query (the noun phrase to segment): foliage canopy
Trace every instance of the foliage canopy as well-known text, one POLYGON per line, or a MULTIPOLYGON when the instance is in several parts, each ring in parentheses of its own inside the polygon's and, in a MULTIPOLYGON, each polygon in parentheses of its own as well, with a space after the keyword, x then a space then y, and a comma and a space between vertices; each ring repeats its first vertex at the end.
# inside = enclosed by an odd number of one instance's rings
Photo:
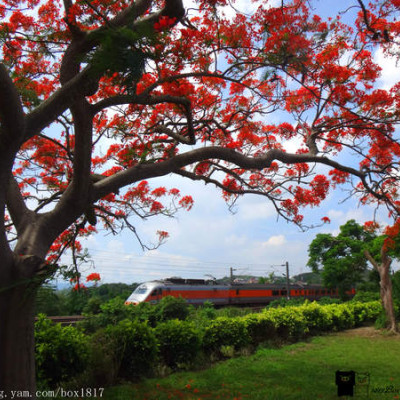
MULTIPOLYGON (((0 386, 7 390, 34 389, 33 352, 23 354, 22 349, 33 348, 33 306, 36 287, 55 271, 61 253, 70 248, 76 266, 82 249, 78 239, 104 227, 115 233, 128 226, 135 234, 134 218, 164 214, 171 215, 179 209, 190 209, 194 199, 175 188, 151 187, 149 179, 172 174, 218 186, 229 204, 233 204, 238 196, 249 193, 263 196, 273 203, 279 216, 303 226, 302 206, 317 207, 334 187, 345 185, 361 203, 386 207, 394 224, 386 232, 395 237, 399 232, 399 167, 400 145, 396 128, 399 122, 399 82, 388 88, 379 87, 381 68, 374 57, 376 51, 397 58, 400 23, 396 19, 400 5, 399 0, 373 0, 367 5, 361 0, 354 0, 349 8, 335 18, 324 19, 314 13, 311 2, 300 0, 283 1, 278 4, 256 0, 257 9, 250 15, 237 11, 228 0, 196 0, 186 10, 181 0, 149 1, 4 0, 0 6, 0 210, 4 217, 0 235, 0 354, 0 386)), ((169 234, 161 230, 158 234, 161 243, 169 234)))

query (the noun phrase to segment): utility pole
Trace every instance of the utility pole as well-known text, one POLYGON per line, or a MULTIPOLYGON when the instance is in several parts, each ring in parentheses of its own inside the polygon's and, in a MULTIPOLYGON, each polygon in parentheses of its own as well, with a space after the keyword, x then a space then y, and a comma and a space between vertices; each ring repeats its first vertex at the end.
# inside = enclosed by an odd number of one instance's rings
MULTIPOLYGON (((290 298, 290 285, 289 268, 289 263, 287 260, 285 264, 277 265, 274 266, 277 266, 282 267, 286 266, 286 288, 287 294, 286 296, 288 301, 290 298)), ((274 265, 271 265, 272 268, 274 265)))
POLYGON ((231 284, 235 283, 232 281, 234 281, 233 276, 233 271, 235 271, 237 270, 231 267, 230 268, 230 282, 231 284))
POLYGON ((290 298, 290 288, 289 271, 289 264, 287 260, 286 263, 286 281, 287 297, 288 301, 290 298))

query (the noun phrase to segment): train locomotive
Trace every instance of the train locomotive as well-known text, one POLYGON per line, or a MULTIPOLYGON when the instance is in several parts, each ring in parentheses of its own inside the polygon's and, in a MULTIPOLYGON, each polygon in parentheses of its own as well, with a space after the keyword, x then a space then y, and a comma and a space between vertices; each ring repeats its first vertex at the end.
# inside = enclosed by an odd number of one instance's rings
MULTIPOLYGON (((213 281, 198 279, 169 278, 164 280, 146 282, 139 285, 136 289, 125 302, 126 305, 132 304, 136 305, 140 303, 145 302, 156 304, 165 296, 181 297, 191 304, 197 306, 209 302, 217 306, 226 306, 231 305, 238 306, 243 305, 250 306, 267 304, 274 300, 284 298, 302 298, 312 300, 317 300, 324 296, 334 297, 338 297, 338 290, 325 288, 320 285, 296 284, 290 284, 288 289, 286 285, 272 284, 218 284, 213 281)), ((355 295, 353 289, 349 295, 355 295)))

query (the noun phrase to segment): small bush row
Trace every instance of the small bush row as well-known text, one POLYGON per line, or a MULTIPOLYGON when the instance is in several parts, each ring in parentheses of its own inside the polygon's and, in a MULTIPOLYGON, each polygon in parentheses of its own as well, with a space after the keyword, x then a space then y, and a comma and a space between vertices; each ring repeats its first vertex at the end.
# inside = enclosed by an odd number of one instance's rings
POLYGON ((215 318, 199 324, 189 320, 168 319, 159 318, 159 322, 154 326, 140 319, 125 319, 108 325, 91 334, 85 334, 75 327, 63 327, 53 324, 41 315, 36 325, 36 345, 38 380, 45 386, 49 387, 69 381, 78 386, 102 384, 112 384, 120 380, 132 381, 142 377, 175 369, 192 367, 196 364, 200 364, 236 354, 264 343, 279 341, 295 341, 311 335, 352 328, 376 319, 380 314, 382 309, 379 301, 365 303, 355 302, 340 304, 320 305, 314 302, 301 305, 265 309, 259 313, 231 318, 224 316, 215 318))
POLYGON ((191 306, 182 298, 176 298, 169 296, 162 299, 159 304, 153 305, 145 302, 138 305, 125 305, 121 298, 116 298, 100 305, 98 314, 84 314, 86 318, 81 325, 82 329, 87 333, 93 333, 109 325, 114 325, 125 319, 134 320, 148 323, 152 328, 158 324, 173 319, 183 320, 187 319, 191 311, 191 306))

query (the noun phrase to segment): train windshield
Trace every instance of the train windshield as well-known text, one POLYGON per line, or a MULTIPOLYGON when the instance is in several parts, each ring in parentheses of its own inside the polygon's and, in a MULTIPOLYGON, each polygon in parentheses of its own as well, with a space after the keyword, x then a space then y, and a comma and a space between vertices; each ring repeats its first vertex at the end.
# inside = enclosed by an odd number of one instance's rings
POLYGON ((134 294, 143 294, 147 293, 148 290, 147 286, 142 284, 142 285, 139 286, 135 289, 134 294))
POLYGON ((142 284, 135 289, 135 290, 127 300, 127 302, 138 303, 144 301, 147 296, 152 288, 147 286, 146 284, 142 284))

